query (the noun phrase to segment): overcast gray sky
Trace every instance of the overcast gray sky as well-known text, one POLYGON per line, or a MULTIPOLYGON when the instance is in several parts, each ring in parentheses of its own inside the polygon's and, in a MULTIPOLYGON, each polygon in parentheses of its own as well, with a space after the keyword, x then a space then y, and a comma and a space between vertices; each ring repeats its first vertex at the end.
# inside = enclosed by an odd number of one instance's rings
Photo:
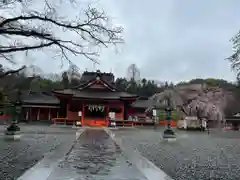
MULTIPOLYGON (((118 48, 118 53, 113 49, 104 50, 100 58, 100 64, 95 67, 103 71, 108 71, 112 70, 117 76, 126 76, 126 69, 130 64, 135 63, 139 68, 141 73, 141 77, 149 78, 162 81, 167 80, 175 81, 189 80, 193 78, 205 78, 212 77, 221 78, 229 80, 235 80, 235 75, 230 69, 230 64, 224 59, 232 53, 231 49, 233 45, 229 41, 232 36, 240 29, 240 12, 239 10, 240 4, 239 0, 177 0, 100 0, 98 3, 113 19, 115 23, 121 24, 124 28, 125 45, 118 48)), ((46 65, 46 61, 40 60, 35 62, 48 72, 59 71, 59 67, 56 62, 46 65)), ((91 62, 81 57, 74 57, 73 61, 83 70, 87 67, 89 71, 93 66, 91 62)))

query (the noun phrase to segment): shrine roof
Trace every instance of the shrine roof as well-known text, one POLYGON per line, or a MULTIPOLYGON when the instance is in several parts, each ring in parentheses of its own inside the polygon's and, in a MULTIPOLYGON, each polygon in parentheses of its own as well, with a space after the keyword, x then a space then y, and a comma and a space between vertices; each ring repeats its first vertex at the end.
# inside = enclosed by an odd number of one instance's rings
POLYGON ((55 91, 53 92, 56 94, 70 95, 73 98, 83 98, 90 99, 111 99, 115 100, 127 98, 137 98, 137 95, 130 94, 125 92, 117 92, 119 91, 111 92, 104 92, 98 91, 100 92, 84 91, 80 91, 76 89, 63 89, 65 90, 55 91))
POLYGON ((85 81, 80 80, 80 84, 77 86, 71 89, 80 89, 78 90, 82 89, 81 90, 85 89, 89 87, 95 83, 101 82, 100 83, 103 85, 108 89, 112 91, 119 91, 115 86, 115 85, 114 81, 110 81, 105 79, 107 78, 102 78, 104 77, 100 74, 96 74, 98 75, 92 77, 95 77, 89 80, 85 81))
POLYGON ((32 92, 28 93, 23 93, 21 96, 21 100, 25 105, 25 103, 30 104, 59 104, 59 101, 55 96, 46 94, 41 92, 32 92))
POLYGON ((143 109, 153 108, 153 107, 157 109, 162 109, 167 107, 166 105, 160 102, 154 102, 153 100, 149 99, 140 99, 136 100, 135 102, 133 102, 131 106, 137 108, 145 108, 143 109))
POLYGON ((137 101, 133 102, 131 106, 137 108, 142 108, 146 109, 147 108, 151 105, 149 100, 135 100, 137 101))
POLYGON ((114 75, 112 73, 108 73, 100 72, 98 69, 96 72, 92 72, 86 71, 82 74, 82 76, 80 80, 80 84, 83 84, 90 81, 94 79, 96 79, 97 75, 98 76, 104 81, 110 84, 114 84, 114 75))
POLYGON ((136 98, 139 96, 123 92, 121 91, 115 87, 114 80, 114 75, 111 73, 102 73, 99 71, 95 72, 85 72, 82 77, 79 85, 73 88, 60 90, 55 90, 52 92, 56 95, 61 95, 70 96, 74 98, 97 99, 113 99, 118 100, 116 99, 132 98, 136 98))

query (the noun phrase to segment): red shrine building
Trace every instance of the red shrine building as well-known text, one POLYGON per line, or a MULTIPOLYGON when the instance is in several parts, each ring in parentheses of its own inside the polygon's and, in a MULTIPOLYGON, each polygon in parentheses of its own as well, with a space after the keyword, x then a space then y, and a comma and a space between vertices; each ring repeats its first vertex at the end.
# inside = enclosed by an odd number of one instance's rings
POLYGON ((114 76, 112 73, 103 73, 98 71, 96 72, 85 72, 83 73, 78 86, 71 88, 54 90, 51 92, 35 92, 29 91, 21 93, 21 101, 22 107, 20 121, 29 122, 29 123, 34 122, 56 124, 74 125, 75 124, 83 126, 107 126, 111 125, 111 122, 115 122, 116 126, 154 125, 151 115, 144 111, 150 106, 148 99, 139 98, 137 95, 127 93, 116 88, 114 76))
POLYGON ((59 106, 58 117, 54 119, 56 124, 63 120, 70 122, 75 122, 80 125, 85 126, 108 126, 110 122, 111 114, 114 114, 114 119, 118 122, 123 122, 128 119, 129 112, 128 112, 131 108, 131 104, 137 100, 137 95, 130 94, 125 92, 121 91, 115 87, 114 76, 112 73, 102 73, 99 71, 95 72, 84 72, 78 86, 73 88, 60 90, 54 90, 53 93, 59 100, 59 106))

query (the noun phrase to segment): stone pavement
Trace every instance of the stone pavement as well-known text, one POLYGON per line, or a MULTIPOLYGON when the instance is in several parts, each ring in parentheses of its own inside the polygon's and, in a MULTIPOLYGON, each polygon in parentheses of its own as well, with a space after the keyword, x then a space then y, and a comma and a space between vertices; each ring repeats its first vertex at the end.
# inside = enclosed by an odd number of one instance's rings
POLYGON ((5 126, 0 126, 0 180, 16 180, 20 176, 27 170, 36 164, 42 159, 49 153, 54 152, 58 149, 63 149, 66 147, 70 147, 75 139, 76 135, 75 136, 76 130, 74 132, 71 127, 66 129, 59 128, 50 128, 47 126, 27 126, 20 124, 22 134, 23 133, 20 141, 4 141, 4 134, 5 126))
POLYGON ((45 158, 30 169, 22 176, 17 180, 58 180, 62 179, 73 180, 111 180, 132 180, 136 179, 143 180, 149 179, 154 180, 166 180, 171 179, 164 172, 171 176, 175 180, 212 180, 216 179, 231 180, 240 180, 240 132, 225 132, 213 131, 209 134, 201 132, 195 132, 177 131, 177 141, 172 143, 167 143, 162 140, 162 134, 164 129, 158 128, 154 130, 153 128, 116 128, 108 129, 80 128, 79 130, 66 128, 37 127, 23 126, 24 133, 23 138, 20 142, 15 142, 8 144, 1 142, 0 165, 0 180, 16 179, 24 171, 41 159, 44 153, 45 158), (46 151, 53 151, 46 155, 46 151), (7 152, 11 153, 5 158, 7 152), (75 135, 80 138, 76 140, 75 135))
POLYGON ((129 130, 118 130, 120 129, 113 130, 116 137, 123 139, 122 143, 124 147, 132 146, 132 148, 136 148, 140 153, 169 175, 176 180, 228 180, 240 180, 240 132, 223 132, 221 131, 211 132, 209 136, 207 133, 202 132, 180 131, 176 130, 177 134, 177 141, 172 143, 167 143, 161 139, 164 129, 159 128, 155 130, 153 128, 145 129, 136 129, 129 130))
MULTIPOLYGON (((54 152, 51 156, 48 156, 41 161, 35 166, 29 170, 22 176, 17 180, 32 180, 30 179, 39 180, 92 180, 146 180, 148 179, 135 164, 136 162, 133 163, 129 161, 126 155, 122 150, 103 129, 89 129, 81 129, 82 134, 78 133, 79 137, 76 141, 72 147, 65 156, 62 157, 63 151, 58 152, 54 152)), ((157 179, 161 180, 161 176, 157 179)))

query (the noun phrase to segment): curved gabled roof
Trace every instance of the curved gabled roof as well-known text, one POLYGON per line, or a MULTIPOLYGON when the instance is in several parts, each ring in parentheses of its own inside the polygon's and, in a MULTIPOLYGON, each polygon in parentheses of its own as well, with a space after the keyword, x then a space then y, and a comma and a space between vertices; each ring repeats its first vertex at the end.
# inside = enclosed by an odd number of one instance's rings
POLYGON ((69 89, 58 90, 54 90, 53 93, 56 95, 61 95, 70 96, 73 98, 92 99, 106 99, 111 100, 109 99, 116 100, 134 98, 136 99, 139 96, 125 92, 123 92, 119 90, 111 83, 110 83, 104 79, 103 80, 103 75, 106 75, 106 73, 99 73, 99 72, 94 74, 93 78, 73 88, 69 89), (95 84, 99 84, 103 87, 101 88, 89 88, 95 84))

